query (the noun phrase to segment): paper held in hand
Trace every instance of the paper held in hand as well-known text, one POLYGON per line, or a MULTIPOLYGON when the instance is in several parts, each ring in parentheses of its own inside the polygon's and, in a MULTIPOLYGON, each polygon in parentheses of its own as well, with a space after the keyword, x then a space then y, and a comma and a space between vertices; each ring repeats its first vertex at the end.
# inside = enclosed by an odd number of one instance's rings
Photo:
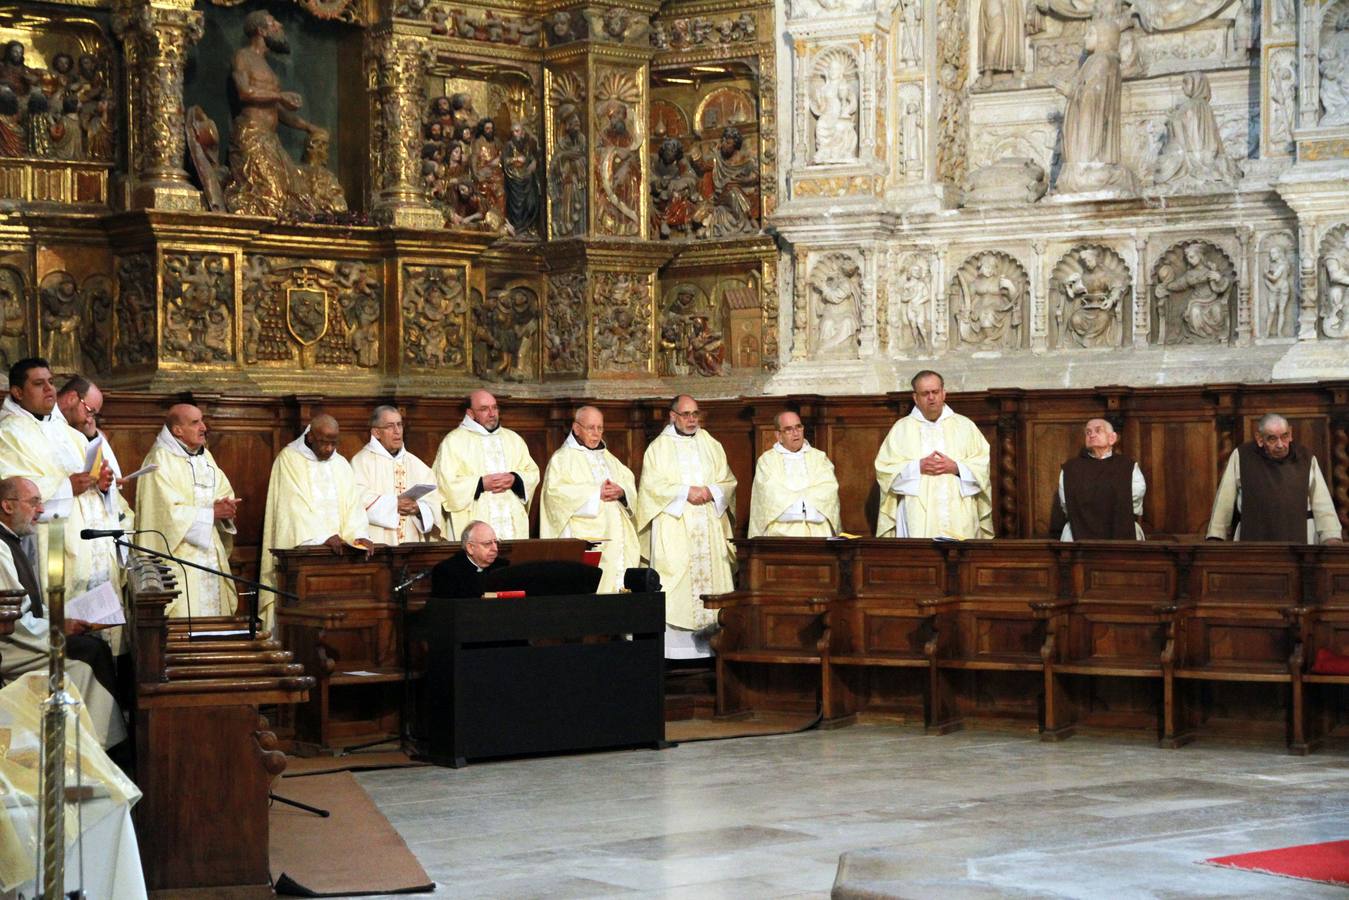
POLYGON ((135 480, 144 475, 149 474, 158 470, 158 464, 151 463, 131 473, 121 477, 120 481, 124 483, 135 480))
POLYGON ((436 485, 432 484, 418 484, 409 488, 402 493, 398 495, 398 499, 415 501, 419 500, 423 497, 436 489, 436 485))
POLYGON ((101 434, 89 442, 87 446, 84 471, 88 472, 97 478, 102 467, 103 457, 104 439, 101 434))
POLYGON ((125 616, 120 599, 111 582, 104 582, 96 587, 77 596, 65 603, 65 619, 84 621, 93 625, 110 626, 125 624, 125 616))

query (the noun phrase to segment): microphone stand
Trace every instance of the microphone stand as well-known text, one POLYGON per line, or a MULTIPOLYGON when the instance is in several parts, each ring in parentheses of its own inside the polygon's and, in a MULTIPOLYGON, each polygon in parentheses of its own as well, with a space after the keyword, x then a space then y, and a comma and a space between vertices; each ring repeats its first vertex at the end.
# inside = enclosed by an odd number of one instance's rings
MULTIPOLYGON (((290 592, 277 589, 253 580, 222 571, 143 546, 116 536, 110 536, 116 545, 141 552, 150 556, 167 560, 212 574, 261 591, 267 591, 281 597, 298 600, 298 596, 290 592)), ((249 638, 256 639, 259 620, 257 607, 258 600, 256 594, 249 607, 249 638)), ((196 633, 189 630, 189 640, 196 639, 196 633)))
MULTIPOLYGON (((413 743, 408 723, 411 693, 410 644, 408 629, 408 588, 431 574, 430 569, 408 578, 407 568, 403 567, 399 577, 403 579, 401 583, 395 586, 392 590, 398 604, 400 628, 401 658, 403 672, 401 684, 399 728, 398 740, 400 749, 407 753, 407 747, 413 743)), ((387 740, 377 740, 343 748, 342 757, 361 750, 387 743, 387 740)))

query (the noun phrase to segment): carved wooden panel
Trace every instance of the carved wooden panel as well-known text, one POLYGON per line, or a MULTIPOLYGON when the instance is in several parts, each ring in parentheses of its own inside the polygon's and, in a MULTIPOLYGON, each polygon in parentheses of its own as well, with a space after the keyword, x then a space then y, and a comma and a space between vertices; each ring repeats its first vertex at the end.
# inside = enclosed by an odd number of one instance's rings
POLYGON ((1031 536, 1046 536, 1056 539, 1060 536, 1048 534, 1051 511, 1057 500, 1057 490, 1060 467, 1067 460, 1076 456, 1083 447, 1084 419, 1067 422, 1051 422, 1034 423, 1027 429, 1030 482, 1024 491, 1032 523, 1031 536))
POLYGON ((1144 503, 1144 519, 1154 524, 1154 530, 1172 533, 1198 533, 1204 530, 1209 517, 1219 474, 1217 466, 1217 436, 1212 422, 1176 421, 1141 422, 1139 466, 1148 482, 1148 490, 1144 503))
POLYGON ((1038 656, 1040 643, 1035 622, 1028 617, 976 615, 973 625, 975 640, 973 649, 976 656, 1038 656))
POLYGON ((1207 625, 1204 643, 1208 652, 1208 662, 1215 664, 1258 661, 1278 664, 1286 661, 1286 630, 1279 621, 1266 624, 1214 623, 1207 625))
POLYGON ((1130 621, 1112 617, 1096 617, 1088 615, 1085 624, 1089 632, 1089 657, 1093 659, 1156 659, 1161 650, 1162 626, 1155 621, 1130 621))
POLYGON ((764 609, 762 613, 762 647, 771 650, 813 650, 820 635, 819 617, 814 615, 778 611, 764 609))
POLYGON ((867 611, 864 615, 864 646, 856 649, 866 653, 895 653, 918 654, 922 653, 926 635, 922 625, 922 620, 915 617, 867 611))

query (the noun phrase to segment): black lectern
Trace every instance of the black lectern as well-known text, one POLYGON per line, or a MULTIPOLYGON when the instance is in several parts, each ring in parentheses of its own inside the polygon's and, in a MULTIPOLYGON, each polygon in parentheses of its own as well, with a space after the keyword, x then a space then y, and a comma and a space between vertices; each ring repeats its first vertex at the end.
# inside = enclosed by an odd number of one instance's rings
POLYGON ((664 593, 534 596, 512 599, 428 599, 412 635, 427 642, 429 653, 425 680, 429 756, 434 763, 461 768, 470 759, 535 753, 639 745, 664 747, 663 673, 664 593))

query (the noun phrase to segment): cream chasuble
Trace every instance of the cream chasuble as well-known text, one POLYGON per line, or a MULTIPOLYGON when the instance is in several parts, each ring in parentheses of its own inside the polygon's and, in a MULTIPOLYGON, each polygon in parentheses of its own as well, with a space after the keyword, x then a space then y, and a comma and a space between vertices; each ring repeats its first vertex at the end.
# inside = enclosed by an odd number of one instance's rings
POLYGON ((446 536, 439 491, 433 491, 418 499, 418 516, 400 516, 397 509, 399 495, 416 485, 437 483, 432 470, 417 457, 403 447, 395 457, 377 440, 373 439, 352 457, 351 466, 369 525, 370 539, 378 544, 392 545, 436 540, 433 530, 439 527, 443 540, 446 536))
MULTIPOLYGON (((25 597, 21 607, 21 617, 16 621, 13 634, 0 637, 0 674, 6 684, 22 673, 47 671, 50 645, 50 623, 48 618, 33 616, 30 597, 25 597)), ((65 664, 66 675, 81 694, 93 724, 97 738, 103 747, 113 746, 126 738, 127 733, 121 713, 113 696, 95 679, 92 668, 84 662, 67 658, 65 664)), ((0 590, 23 590, 9 546, 0 541, 0 590)))
MULTIPOLYGON (((137 482, 136 519, 141 528, 159 531, 165 535, 172 554, 188 561, 226 572, 230 571, 229 559, 236 530, 233 520, 215 520, 214 505, 217 500, 234 498, 233 487, 206 447, 191 455, 165 425, 141 465, 157 465, 158 469, 141 477, 137 482)), ((175 575, 185 578, 185 588, 167 609, 169 617, 234 615, 237 607, 237 590, 230 580, 189 567, 183 567, 184 571, 175 571, 175 575)))
POLYGON ((83 471, 89 440, 68 425, 55 406, 50 416, 40 420, 22 408, 11 396, 0 407, 0 479, 18 475, 33 481, 42 496, 45 509, 37 528, 37 571, 46 591, 47 531, 58 518, 65 530, 65 594, 66 600, 110 580, 120 594, 124 578, 116 546, 110 537, 85 541, 78 537, 82 528, 105 529, 130 528, 130 522, 119 521, 118 512, 124 505, 114 486, 106 496, 93 487, 78 497, 73 497, 69 476, 83 471))
MULTIPOLYGON (((307 426, 301 436, 284 448, 273 463, 268 489, 263 534, 260 581, 276 587, 276 562, 271 550, 321 544, 336 533, 349 544, 358 539, 368 538, 367 520, 351 467, 346 459, 335 453, 321 462, 303 441, 309 430, 307 426)), ((273 624, 275 595, 261 591, 259 598, 259 613, 265 628, 270 630, 273 624)))
POLYGON ((499 540, 526 539, 529 535, 528 512, 540 479, 539 469, 530 456, 525 442, 514 431, 501 427, 490 432, 467 415, 459 427, 449 432, 441 442, 433 466, 446 515, 447 526, 456 538, 471 521, 480 520, 492 526, 499 540), (523 499, 512 490, 499 492, 479 491, 479 481, 484 475, 512 472, 520 477, 524 493, 523 499))
POLYGON ((876 458, 875 467, 881 498, 876 535, 880 537, 903 537, 957 539, 993 538, 989 444, 972 421, 944 406, 936 422, 929 422, 916 405, 909 415, 894 423, 876 458), (934 476, 922 475, 919 469, 920 460, 937 450, 957 462, 959 474, 934 476))
POLYGON ((622 587, 626 569, 640 565, 640 551, 634 522, 637 493, 633 473, 605 448, 587 449, 571 434, 550 460, 544 476, 541 495, 540 538, 560 538, 571 537, 602 542, 600 567, 603 573, 598 593, 617 593, 622 587), (626 494, 621 500, 600 501, 600 487, 606 479, 618 484, 626 494))
POLYGON ((700 595, 725 593, 733 590, 733 548, 730 516, 737 482, 730 469, 722 446, 701 428, 691 437, 680 434, 670 424, 648 447, 644 456, 637 508, 637 524, 644 556, 658 573, 666 596, 666 624, 689 631, 701 631, 717 624, 716 613, 703 607, 700 595), (698 506, 687 502, 689 487, 706 485, 714 501, 698 506))
POLYGON ((807 442, 796 452, 789 451, 779 442, 758 458, 753 482, 748 530, 749 538, 761 536, 829 537, 839 530, 839 490, 833 464, 823 452, 814 448, 807 442))

